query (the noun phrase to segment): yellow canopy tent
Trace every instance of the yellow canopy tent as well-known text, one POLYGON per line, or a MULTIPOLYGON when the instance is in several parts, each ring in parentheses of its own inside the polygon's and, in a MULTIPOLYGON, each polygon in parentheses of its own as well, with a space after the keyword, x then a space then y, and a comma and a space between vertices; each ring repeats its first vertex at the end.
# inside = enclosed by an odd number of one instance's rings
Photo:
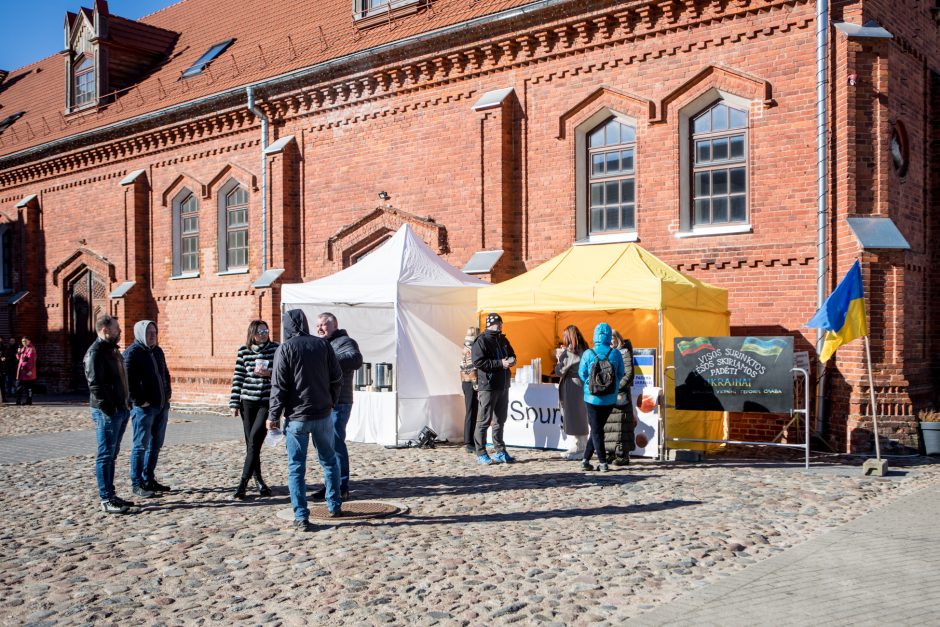
MULTIPOLYGON (((553 352, 565 327, 571 324, 577 325, 590 345, 595 324, 606 321, 637 347, 657 347, 657 374, 659 381, 665 380, 669 399, 674 399, 674 377, 664 378, 665 368, 674 363, 674 338, 685 336, 729 336, 729 317, 727 291, 682 274, 635 243, 575 246, 526 273, 512 279, 478 290, 478 309, 482 318, 488 312, 498 312, 504 320, 504 330, 517 354, 518 363, 522 364, 541 356, 545 365, 554 363, 553 352)), ((666 436, 671 437, 718 440, 727 439, 727 416, 719 412, 697 412, 670 410, 666 418, 666 436)), ((682 448, 705 448, 702 444, 687 443, 682 448)))

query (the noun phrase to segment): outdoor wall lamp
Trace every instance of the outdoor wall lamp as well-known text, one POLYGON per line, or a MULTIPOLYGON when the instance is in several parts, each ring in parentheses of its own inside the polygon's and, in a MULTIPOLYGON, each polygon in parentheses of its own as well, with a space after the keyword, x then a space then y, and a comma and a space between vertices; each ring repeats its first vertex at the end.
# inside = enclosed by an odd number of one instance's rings
POLYGON ((858 78, 858 74, 854 73, 848 75, 848 85, 851 86, 855 86, 857 83, 858 78))
POLYGON ((383 191, 378 192, 378 196, 381 200, 386 201, 390 198, 390 196, 387 192, 383 191))

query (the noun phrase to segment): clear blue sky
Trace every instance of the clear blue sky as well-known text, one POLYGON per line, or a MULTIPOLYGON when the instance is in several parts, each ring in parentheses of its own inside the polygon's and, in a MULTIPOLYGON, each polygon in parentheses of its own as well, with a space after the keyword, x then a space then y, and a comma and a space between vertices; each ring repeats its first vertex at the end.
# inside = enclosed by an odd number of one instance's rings
MULTIPOLYGON (((0 24, 0 69, 11 71, 61 51, 64 47, 64 18, 67 11, 76 12, 83 6, 91 8, 94 0, 0 0, 2 4, 0 24)), ((109 13, 130 19, 136 19, 175 3, 180 0, 109 0, 109 13)))

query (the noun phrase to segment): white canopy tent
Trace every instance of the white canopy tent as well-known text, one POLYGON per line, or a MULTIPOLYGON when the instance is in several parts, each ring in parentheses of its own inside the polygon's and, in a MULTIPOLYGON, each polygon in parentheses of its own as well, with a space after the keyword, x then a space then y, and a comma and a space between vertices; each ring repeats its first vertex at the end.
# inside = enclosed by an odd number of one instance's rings
POLYGON ((463 401, 458 365, 466 329, 476 324, 477 289, 488 284, 456 269, 436 255, 408 226, 404 224, 389 241, 354 265, 330 276, 306 283, 283 285, 281 312, 296 309, 304 310, 312 329, 319 314, 327 311, 336 315, 340 326, 358 343, 365 362, 373 364, 387 362, 393 365, 394 387, 392 392, 355 392, 353 410, 347 429, 347 440, 393 445, 415 438, 424 426, 429 426, 440 436, 451 440, 463 437, 463 401))

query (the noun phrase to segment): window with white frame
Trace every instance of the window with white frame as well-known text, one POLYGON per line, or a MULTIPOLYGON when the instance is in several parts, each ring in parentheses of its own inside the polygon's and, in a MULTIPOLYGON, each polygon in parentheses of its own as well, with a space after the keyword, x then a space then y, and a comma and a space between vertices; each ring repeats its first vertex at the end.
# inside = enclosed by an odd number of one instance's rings
POLYGON ((96 75, 94 59, 89 55, 84 55, 76 60, 73 69, 73 99, 74 107, 79 108, 96 102, 96 75))
POLYGON ((199 274, 199 208, 198 201, 194 194, 185 188, 173 199, 173 276, 190 276, 199 274))
POLYGON ((248 267, 248 193, 240 184, 227 193, 224 198, 226 231, 225 236, 225 269, 229 270, 248 267))
POLYGON ((13 287, 12 282, 13 259, 12 254, 12 230, 7 224, 0 227, 0 293, 12 291, 13 287))
POLYGON ((635 178, 636 128, 612 116, 587 134, 588 210, 589 235, 615 232, 632 231, 636 230, 636 183, 635 178))
POLYGON ((744 224, 748 223, 747 122, 747 111, 730 105, 720 100, 690 119, 690 145, 692 183, 691 222, 692 229, 703 227, 719 227, 729 225, 744 224))

